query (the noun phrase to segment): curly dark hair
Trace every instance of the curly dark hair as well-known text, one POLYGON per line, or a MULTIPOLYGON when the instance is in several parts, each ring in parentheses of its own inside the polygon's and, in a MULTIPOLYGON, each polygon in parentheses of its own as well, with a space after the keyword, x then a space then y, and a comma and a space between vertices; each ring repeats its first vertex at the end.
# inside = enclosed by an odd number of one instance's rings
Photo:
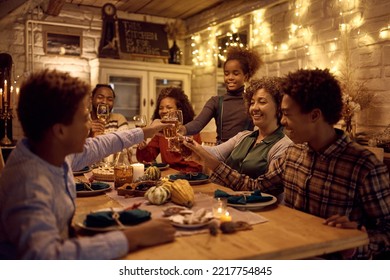
POLYGON ((91 90, 89 85, 81 80, 70 76, 68 73, 47 69, 33 74, 21 85, 20 94, 17 110, 18 117, 21 123, 25 136, 34 141, 39 141, 43 139, 45 132, 57 123, 61 123, 67 125, 71 124, 82 99, 90 94, 91 90))
POLYGON ((156 107, 153 114, 152 119, 159 119, 161 118, 159 114, 159 107, 162 100, 163 99, 169 97, 175 99, 177 108, 183 112, 183 124, 185 124, 193 120, 195 113, 189 100, 188 97, 181 88, 173 87, 167 87, 162 89, 158 97, 156 107))
POLYGON ((278 77, 263 77, 259 79, 254 79, 250 81, 243 95, 246 107, 247 113, 249 116, 249 109, 252 97, 258 90, 263 89, 272 96, 273 100, 276 104, 277 120, 278 125, 280 125, 281 118, 282 116, 280 107, 282 98, 281 83, 282 78, 278 77))
POLYGON ((330 73, 329 69, 322 70, 317 68, 313 70, 300 69, 295 72, 290 73, 282 80, 282 89, 283 93, 291 97, 295 102, 299 104, 302 113, 308 113, 316 108, 320 109, 326 122, 332 125, 336 124, 340 120, 343 106, 342 97, 342 92, 338 81, 333 74, 330 73))
POLYGON ((257 71, 263 63, 263 62, 258 52, 254 50, 231 46, 227 50, 227 56, 224 66, 225 68, 226 63, 231 60, 235 60, 239 61, 240 64, 243 71, 245 75, 248 75, 248 79, 252 78, 253 76, 257 71))

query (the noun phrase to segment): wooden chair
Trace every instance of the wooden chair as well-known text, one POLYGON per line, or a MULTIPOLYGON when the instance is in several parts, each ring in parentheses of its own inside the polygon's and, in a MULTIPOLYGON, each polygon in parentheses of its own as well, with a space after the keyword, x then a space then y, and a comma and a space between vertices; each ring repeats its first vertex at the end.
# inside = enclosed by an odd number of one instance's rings
POLYGON ((384 161, 384 149, 379 147, 375 147, 367 146, 365 148, 369 150, 374 153, 377 158, 382 162, 384 161))
POLYGON ((216 139, 217 133, 214 131, 201 131, 200 134, 201 139, 203 147, 204 146, 215 146, 216 144, 216 139))
POLYGON ((0 172, 1 172, 5 165, 5 163, 3 157, 2 151, 0 148, 0 172))

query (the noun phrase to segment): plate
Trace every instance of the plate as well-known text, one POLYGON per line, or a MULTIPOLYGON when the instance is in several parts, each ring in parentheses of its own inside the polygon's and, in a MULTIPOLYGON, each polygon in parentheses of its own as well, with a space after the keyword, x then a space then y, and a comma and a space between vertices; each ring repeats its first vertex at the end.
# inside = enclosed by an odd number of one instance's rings
POLYGON ((89 230, 87 231, 102 232, 107 232, 112 231, 123 230, 130 227, 131 226, 127 226, 121 227, 119 225, 117 226, 101 227, 95 228, 97 227, 89 227, 84 224, 84 222, 77 222, 76 225, 77 226, 82 229, 89 230))
POLYGON ((209 222, 194 224, 181 224, 179 223, 171 222, 172 225, 178 228, 187 229, 196 229, 204 227, 210 224, 211 221, 207 221, 209 222))
POLYGON ((76 191, 77 197, 83 197, 94 196, 98 195, 103 194, 108 191, 112 189, 112 186, 111 186, 107 184, 107 187, 103 189, 95 190, 76 191))
POLYGON ((265 202, 249 203, 244 205, 240 204, 235 204, 227 203, 228 206, 241 210, 258 210, 270 205, 271 205, 277 202, 277 198, 269 194, 263 193, 262 194, 262 195, 267 196, 271 196, 272 198, 272 200, 265 202))
POLYGON ((187 181, 191 184, 189 185, 197 185, 204 184, 209 182, 209 179, 203 179, 201 180, 189 180, 187 181))
POLYGON ((154 163, 152 164, 144 164, 145 169, 151 166, 155 166, 160 170, 165 170, 169 168, 170 166, 169 164, 165 163, 154 163))
MULTIPOLYGON (((122 230, 130 227, 131 226, 127 226, 121 227, 118 225, 106 227, 89 227, 85 225, 86 214, 79 218, 81 221, 75 223, 75 225, 82 229, 95 232, 107 232, 111 231, 122 230)), ((92 211, 95 213, 98 212, 109 211, 112 209, 108 208, 103 208, 105 209, 100 209, 96 211, 92 211)), ((114 211, 121 211, 124 209, 120 208, 113 208, 114 211)))
POLYGON ((87 167, 85 167, 82 169, 78 171, 73 171, 73 175, 76 176, 81 175, 83 174, 91 171, 91 169, 88 165, 87 167))
POLYGON ((197 185, 207 183, 209 182, 209 176, 202 173, 199 173, 199 179, 196 179, 192 178, 192 179, 186 174, 176 173, 178 174, 172 174, 168 176, 168 177, 170 181, 174 181, 178 179, 183 179, 187 180, 190 184, 191 185, 197 185))

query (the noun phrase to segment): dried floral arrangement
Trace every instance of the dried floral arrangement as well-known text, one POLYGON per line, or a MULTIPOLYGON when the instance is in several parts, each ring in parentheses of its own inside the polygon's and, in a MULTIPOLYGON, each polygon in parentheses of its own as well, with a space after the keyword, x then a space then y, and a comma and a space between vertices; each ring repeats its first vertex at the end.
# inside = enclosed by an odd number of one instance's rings
POLYGON ((186 27, 183 21, 181 20, 176 20, 166 24, 165 30, 167 33, 169 39, 174 40, 183 38, 186 33, 186 27))
POLYGON ((352 119, 355 114, 361 110, 368 108, 371 106, 373 100, 374 94, 366 85, 367 81, 366 80, 358 81, 354 80, 350 71, 341 72, 339 79, 343 95, 343 99, 344 105, 342 113, 342 117, 345 122, 350 119, 352 119))
MULTIPOLYGON (((360 111, 370 107, 372 104, 373 99, 375 95, 373 91, 372 91, 366 86, 367 80, 357 80, 355 77, 356 68, 352 67, 351 62, 351 58, 349 46, 348 41, 348 37, 344 37, 343 48, 344 61, 343 66, 340 71, 339 77, 338 77, 343 95, 343 102, 344 104, 342 114, 342 118, 345 124, 345 130, 349 133, 353 133, 352 129, 352 125, 353 119, 356 113, 360 111)), ((355 136, 351 135, 353 137, 355 136)))

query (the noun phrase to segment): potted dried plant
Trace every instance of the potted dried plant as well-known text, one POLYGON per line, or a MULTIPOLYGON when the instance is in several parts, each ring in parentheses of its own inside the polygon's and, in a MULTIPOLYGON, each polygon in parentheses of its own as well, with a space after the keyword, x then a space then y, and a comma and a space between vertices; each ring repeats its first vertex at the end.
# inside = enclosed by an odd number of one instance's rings
POLYGON ((166 24, 165 30, 167 33, 168 39, 173 40, 173 45, 170 49, 169 51, 170 55, 169 62, 171 64, 181 64, 181 57, 182 53, 179 47, 177 45, 175 40, 180 39, 185 35, 186 29, 183 21, 179 20, 175 20, 166 24))

